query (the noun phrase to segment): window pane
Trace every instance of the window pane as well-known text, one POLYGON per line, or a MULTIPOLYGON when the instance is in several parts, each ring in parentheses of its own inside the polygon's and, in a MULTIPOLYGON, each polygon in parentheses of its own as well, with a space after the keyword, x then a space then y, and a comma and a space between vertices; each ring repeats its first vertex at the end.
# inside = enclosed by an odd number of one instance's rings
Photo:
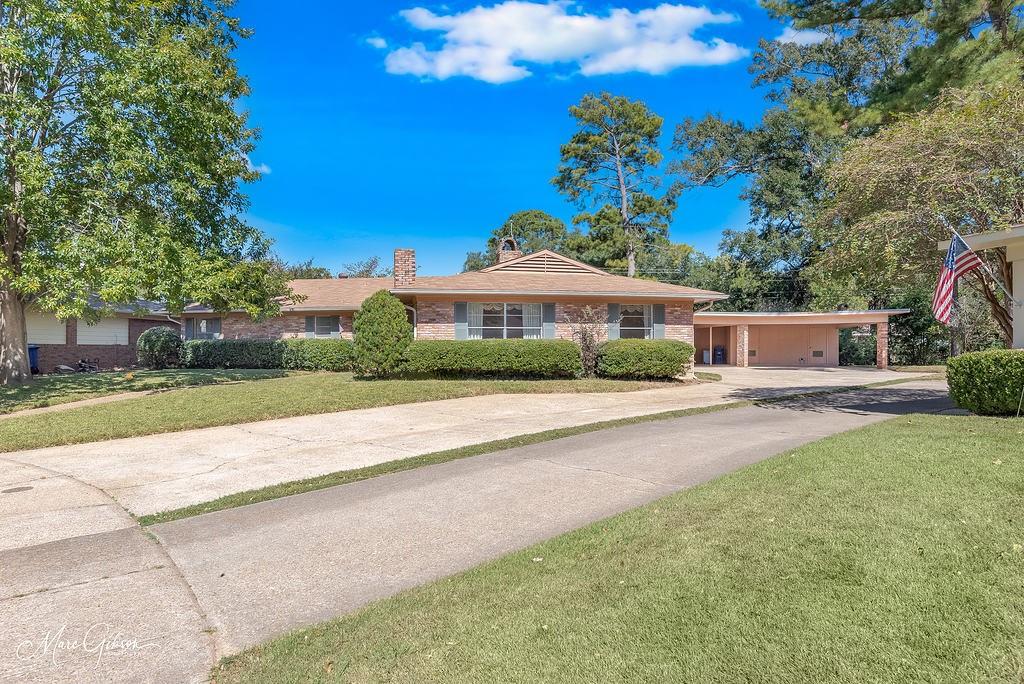
POLYGON ((525 328, 523 331, 523 337, 526 339, 540 339, 542 336, 542 328, 525 328))
POLYGON ((621 328, 619 337, 623 339, 647 339, 648 335, 648 331, 642 328, 621 328))
POLYGON ((479 303, 468 303, 468 324, 470 328, 480 328, 483 324, 483 305, 479 303))
POLYGON ((506 332, 506 337, 509 339, 520 339, 524 336, 522 328, 509 328, 506 332))
POLYGON ((504 306, 501 304, 482 304, 482 313, 483 319, 482 324, 484 328, 502 328, 504 325, 504 306))
POLYGON ((644 317, 644 307, 636 305, 623 305, 620 309, 620 329, 625 328, 642 328, 646 327, 644 317))
POLYGON ((318 316, 315 320, 315 334, 318 336, 329 336, 339 332, 339 316, 330 316, 324 317, 318 316))
POLYGON ((468 333, 469 339, 482 339, 482 328, 478 327, 474 328, 469 328, 468 333))
POLYGON ((503 328, 482 328, 482 339, 501 339, 503 336, 503 328))
POLYGON ((523 325, 523 305, 519 304, 506 304, 506 311, 507 316, 506 321, 506 326, 510 328, 521 328, 523 325))
POLYGON ((523 306, 523 326, 529 328, 540 328, 542 324, 542 304, 527 304, 523 306))
POLYGON ((208 332, 215 334, 221 334, 221 318, 213 318, 211 319, 206 319, 207 324, 208 328, 208 332))

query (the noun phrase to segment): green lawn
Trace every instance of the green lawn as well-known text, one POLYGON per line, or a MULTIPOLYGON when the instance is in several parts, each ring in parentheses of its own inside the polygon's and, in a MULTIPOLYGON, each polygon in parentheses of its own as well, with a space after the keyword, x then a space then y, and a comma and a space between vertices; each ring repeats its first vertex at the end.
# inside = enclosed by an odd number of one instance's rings
POLYGON ((294 633, 225 661, 212 673, 216 682, 378 681, 460 681, 899 682, 1022 682, 1024 653, 1024 421, 947 416, 911 416, 830 438, 455 576, 368 606, 356 614, 294 633))
POLYGON ((462 397, 502 393, 602 392, 629 391, 664 385, 660 383, 595 379, 589 380, 354 380, 349 373, 310 373, 264 380, 184 389, 106 404, 73 408, 67 410, 0 420, 0 452, 48 446, 79 443, 295 416, 462 397))
POLYGON ((0 415, 26 409, 43 407, 127 392, 138 392, 171 388, 280 377, 286 375, 287 371, 275 370, 223 370, 170 369, 158 371, 145 371, 84 373, 38 376, 29 384, 0 386, 0 415))

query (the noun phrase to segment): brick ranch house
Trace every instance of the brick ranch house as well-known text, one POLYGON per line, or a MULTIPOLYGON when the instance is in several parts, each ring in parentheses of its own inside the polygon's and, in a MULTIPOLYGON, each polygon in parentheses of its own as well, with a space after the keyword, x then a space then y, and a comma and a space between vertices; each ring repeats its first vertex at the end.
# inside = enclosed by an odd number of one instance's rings
POLYGON ((285 306, 282 315, 257 323, 243 313, 220 314, 202 306, 189 306, 182 316, 181 329, 184 339, 219 339, 324 337, 351 338, 353 314, 367 297, 384 288, 404 302, 417 339, 489 339, 493 338, 572 339, 569 325, 587 305, 606 315, 602 338, 678 339, 696 346, 696 361, 743 366, 839 366, 839 328, 877 325, 878 367, 888 366, 888 318, 906 310, 817 313, 714 312, 705 310, 728 295, 688 287, 614 275, 548 250, 523 255, 510 238, 502 243, 495 264, 482 270, 447 276, 417 276, 414 250, 395 249, 393 278, 346 278, 291 281, 293 291, 305 297, 301 302, 285 306))
MULTIPOLYGON (((177 321, 169 319, 160 305, 149 302, 139 302, 134 306, 118 306, 93 325, 76 319, 60 320, 53 315, 28 307, 26 311, 28 345, 38 347, 38 372, 51 373, 59 364, 75 368, 80 360, 90 360, 103 369, 132 367, 138 362, 136 344, 140 334, 151 327, 164 326, 179 330, 177 321)), ((102 308, 98 302, 95 308, 102 308)))

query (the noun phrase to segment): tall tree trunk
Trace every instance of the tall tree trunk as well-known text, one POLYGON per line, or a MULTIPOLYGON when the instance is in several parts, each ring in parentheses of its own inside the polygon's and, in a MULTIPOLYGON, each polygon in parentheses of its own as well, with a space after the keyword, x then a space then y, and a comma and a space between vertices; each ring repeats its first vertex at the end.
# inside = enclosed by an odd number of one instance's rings
POLYGON ((0 285, 0 384, 4 385, 27 382, 32 379, 27 348, 27 331, 24 302, 6 281, 0 285))
POLYGON ((626 241, 627 277, 635 277, 636 271, 636 255, 637 249, 635 240, 636 236, 632 228, 630 215, 629 196, 624 169, 623 169, 621 153, 617 138, 612 136, 614 160, 619 191, 620 206, 619 210, 626 241))

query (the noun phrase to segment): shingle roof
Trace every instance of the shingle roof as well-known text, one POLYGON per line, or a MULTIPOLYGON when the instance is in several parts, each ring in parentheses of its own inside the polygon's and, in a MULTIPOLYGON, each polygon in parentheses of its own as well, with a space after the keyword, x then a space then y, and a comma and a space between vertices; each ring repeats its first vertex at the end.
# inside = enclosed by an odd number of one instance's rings
MULTIPOLYGON (((365 299, 381 289, 390 289, 393 285, 393 280, 390 276, 381 278, 343 278, 321 279, 299 279, 288 282, 294 293, 305 296, 304 300, 295 304, 287 303, 283 306, 283 311, 339 311, 358 310, 365 299)), ((190 305, 185 308, 185 313, 196 313, 211 312, 210 308, 203 305, 190 305)))
POLYGON ((603 297, 610 296, 626 296, 661 299, 692 299, 696 301, 709 301, 727 298, 720 293, 642 279, 619 276, 603 273, 567 273, 478 271, 449 276, 419 277, 409 286, 390 290, 396 294, 506 294, 603 297))
MULTIPOLYGON (((365 299, 381 289, 387 289, 397 295, 420 295, 427 294, 450 295, 583 297, 606 298, 614 297, 659 300, 693 300, 697 302, 725 299, 727 295, 716 292, 642 279, 614 275, 547 250, 535 253, 477 271, 447 276, 418 276, 409 286, 395 287, 392 278, 305 279, 289 281, 293 291, 306 297, 304 301, 283 307, 285 311, 322 311, 357 310, 365 299)), ((186 313, 205 312, 211 309, 197 305, 186 308, 186 313)))

